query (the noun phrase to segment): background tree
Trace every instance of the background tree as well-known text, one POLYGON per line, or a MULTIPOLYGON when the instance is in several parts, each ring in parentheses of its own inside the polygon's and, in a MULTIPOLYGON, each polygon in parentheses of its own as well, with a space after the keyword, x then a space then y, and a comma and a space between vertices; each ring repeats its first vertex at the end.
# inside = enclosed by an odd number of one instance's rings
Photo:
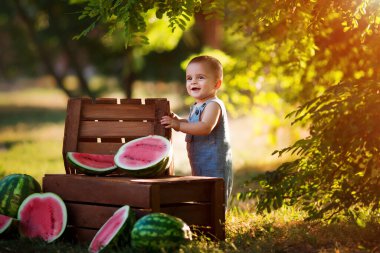
POLYGON ((183 32, 180 28, 173 34, 164 21, 152 18, 152 13, 146 16, 149 26, 146 32, 146 36, 151 38, 151 43, 142 47, 126 47, 121 28, 115 26, 113 34, 108 34, 105 26, 99 25, 86 36, 79 40, 73 40, 74 36, 79 34, 92 22, 84 20, 79 22, 78 4, 72 5, 65 1, 25 0, 16 1, 4 1, 0 3, 0 29, 2 50, 0 52, 0 76, 10 83, 21 75, 34 76, 45 74, 53 77, 55 85, 70 97, 79 96, 99 97, 107 89, 107 85, 91 86, 91 79, 95 74, 110 77, 116 77, 118 83, 126 97, 133 97, 133 82, 138 79, 143 80, 150 79, 168 81, 177 80, 182 73, 177 67, 183 59, 187 57, 188 52, 194 45, 181 40, 183 32), (77 84, 73 87, 68 87, 65 79, 69 76, 74 76, 77 84), (166 62, 170 74, 163 74, 158 71, 162 62, 166 62), (171 34, 170 40, 164 38, 171 34))
POLYGON ((260 185, 259 189, 247 191, 243 196, 257 197, 259 210, 273 210, 285 204, 293 205, 300 202, 311 218, 325 218, 332 220, 341 214, 357 216, 357 206, 371 206, 374 210, 378 210, 379 198, 379 143, 377 121, 379 108, 379 66, 380 6, 378 1, 362 0, 345 1, 327 0, 302 0, 230 1, 117 1, 113 2, 88 0, 82 16, 96 20, 82 34, 86 34, 99 23, 105 23, 112 29, 116 23, 123 23, 126 43, 147 42, 143 34, 147 28, 144 16, 147 10, 155 10, 158 19, 165 13, 169 18, 168 25, 172 28, 184 28, 187 19, 195 13, 214 14, 223 19, 225 27, 223 44, 226 87, 222 97, 227 103, 230 112, 237 109, 270 106, 283 113, 286 104, 294 105, 303 104, 295 113, 295 122, 303 121, 310 126, 310 136, 297 142, 291 147, 278 151, 280 155, 287 152, 297 153, 300 157, 293 162, 283 164, 276 170, 258 178, 260 185))

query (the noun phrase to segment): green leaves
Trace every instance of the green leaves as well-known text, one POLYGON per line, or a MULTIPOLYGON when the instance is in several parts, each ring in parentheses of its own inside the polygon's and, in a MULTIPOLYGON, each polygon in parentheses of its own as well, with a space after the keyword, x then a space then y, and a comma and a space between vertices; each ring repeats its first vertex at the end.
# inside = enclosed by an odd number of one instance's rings
MULTIPOLYGON (((178 27, 182 30, 186 29, 187 24, 190 20, 193 14, 201 10, 201 0, 184 0, 180 1, 168 0, 153 1, 149 0, 142 1, 132 0, 118 0, 114 1, 102 0, 88 0, 83 8, 83 10, 79 19, 89 18, 93 21, 90 26, 75 37, 77 39, 87 35, 87 34, 100 25, 106 25, 109 33, 114 32, 121 23, 124 28, 125 45, 140 45, 150 43, 144 34, 147 29, 147 18, 146 13, 150 10, 155 10, 156 18, 162 19, 164 15, 168 15, 169 21, 168 26, 172 29, 172 33, 178 27)), ((207 10, 213 9, 220 12, 218 4, 211 4, 214 2, 220 2, 220 0, 216 1, 209 1, 211 6, 218 6, 216 7, 207 7, 207 10)))
POLYGON ((308 214, 310 219, 316 219, 323 218, 330 221, 335 221, 340 215, 352 217, 361 227, 364 223, 359 214, 354 211, 360 207, 372 207, 376 210, 380 201, 380 155, 378 147, 380 147, 380 128, 378 119, 380 119, 380 82, 366 80, 368 81, 357 81, 343 82, 328 89, 323 95, 305 104, 292 114, 296 121, 306 117, 311 120, 310 131, 310 136, 297 142, 288 148, 273 152, 280 156, 284 153, 291 153, 300 156, 295 161, 284 163, 275 170, 255 178, 259 183, 259 188, 251 193, 251 197, 256 198, 259 211, 276 209, 285 204, 293 205, 298 203, 308 214))

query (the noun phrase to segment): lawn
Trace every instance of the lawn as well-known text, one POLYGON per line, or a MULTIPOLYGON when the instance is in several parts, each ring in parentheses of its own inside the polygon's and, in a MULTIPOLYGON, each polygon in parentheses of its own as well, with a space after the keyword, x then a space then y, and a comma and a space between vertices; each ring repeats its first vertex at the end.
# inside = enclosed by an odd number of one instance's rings
MULTIPOLYGON (((203 236, 196 237, 194 241, 181 248, 180 252, 336 252, 380 252, 380 216, 362 210, 368 224, 364 227, 358 227, 354 222, 347 220, 338 224, 329 224, 321 222, 303 221, 305 214, 296 207, 285 207, 268 214, 256 214, 253 201, 242 202, 234 200, 230 209, 226 215, 226 232, 227 238, 225 242, 214 242, 203 236)), ((52 88, 39 87, 17 90, 0 91, 0 174, 21 173, 30 174, 40 182, 44 174, 51 173, 64 173, 61 150, 62 146, 65 109, 67 98, 59 91, 52 88)), ((259 120, 247 117, 231 120, 231 126, 235 176, 234 193, 243 190, 246 182, 252 175, 261 171, 273 169, 279 161, 270 156, 271 150, 278 147, 270 147, 263 136, 250 131, 252 124, 260 124, 259 120)), ((31 241, 24 239, 0 239, 0 252, 87 252, 86 245, 74 245, 63 240, 58 241, 48 245, 42 242, 31 241)), ((175 165, 177 174, 190 174, 184 147, 183 135, 174 132, 173 139, 176 152, 175 165)), ((113 252, 130 252, 126 249, 120 249, 113 252)), ((147 94, 152 97, 157 94, 147 94)))

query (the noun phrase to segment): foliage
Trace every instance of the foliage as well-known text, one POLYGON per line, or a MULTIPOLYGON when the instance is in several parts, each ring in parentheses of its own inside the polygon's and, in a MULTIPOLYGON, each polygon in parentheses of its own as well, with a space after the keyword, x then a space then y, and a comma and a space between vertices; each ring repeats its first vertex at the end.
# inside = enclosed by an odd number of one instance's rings
MULTIPOLYGON (((256 85, 254 96, 262 92, 273 91, 279 94, 280 98, 291 103, 302 103, 322 93, 324 89, 343 80, 354 79, 379 79, 379 66, 377 58, 380 46, 377 42, 380 37, 380 10, 378 1, 355 1, 313 0, 307 1, 293 0, 291 1, 258 1, 254 3, 250 1, 228 1, 226 6, 227 12, 225 21, 229 38, 226 42, 227 53, 238 59, 240 67, 236 69, 238 73, 244 73, 249 82, 245 82, 246 86, 252 84, 256 85)), ((232 75, 231 80, 235 80, 232 75)))
POLYGON ((108 25, 110 34, 114 32, 117 26, 122 25, 124 31, 125 45, 139 45, 148 43, 148 39, 144 34, 147 29, 147 21, 146 16, 149 10, 155 10, 155 14, 158 19, 162 19, 165 13, 169 19, 168 25, 174 32, 178 26, 181 30, 185 30, 188 22, 190 21, 193 14, 203 9, 204 13, 209 14, 213 14, 216 10, 219 14, 223 15, 223 1, 217 0, 210 1, 190 0, 175 1, 171 0, 166 1, 164 0, 157 1, 147 0, 143 1, 133 0, 119 0, 115 1, 101 0, 71 0, 71 3, 86 3, 86 4, 79 19, 89 18, 94 21, 76 37, 77 39, 86 35, 100 23, 108 25), (203 3, 206 1, 207 5, 203 3))
MULTIPOLYGON (((181 59, 186 57, 186 45, 180 44, 183 33, 182 29, 177 29, 173 32, 166 25, 169 19, 165 14, 160 20, 155 17, 155 9, 143 14, 148 26, 143 35, 149 38, 150 44, 139 47, 129 47, 126 51, 123 33, 123 26, 119 24, 113 28, 114 33, 107 33, 105 26, 100 24, 86 36, 78 40, 73 40, 74 35, 79 34, 91 24, 91 20, 84 20, 78 21, 79 11, 83 4, 70 4, 66 1, 22 0, 0 2, 0 45, 2 49, 0 60, 0 80, 10 87, 21 76, 33 77, 47 74, 53 77, 49 82, 60 87, 69 96, 83 96, 98 97, 118 85, 125 91, 126 96, 131 95, 132 91, 128 92, 126 87, 136 79, 143 80, 151 78, 153 72, 154 78, 166 81, 175 79, 183 73, 176 67, 181 59), (163 59, 167 60, 167 68, 173 67, 169 75, 162 75, 158 77, 157 68, 151 68, 163 59), (112 78, 115 85, 109 85, 98 75, 105 75, 112 78), (160 52, 163 56, 147 57, 156 52, 160 52), (145 64, 148 59, 150 64, 145 64)), ((192 17, 186 24, 186 29, 194 23, 192 17)))
POLYGON ((259 187, 249 193, 249 197, 256 197, 258 211, 271 210, 277 209, 284 205, 291 205, 300 204, 307 213, 309 219, 324 218, 328 220, 335 221, 339 219, 340 215, 351 216, 357 221, 359 225, 364 225, 358 211, 360 207, 370 207, 373 211, 379 210, 380 198, 380 157, 379 153, 380 141, 380 127, 378 123, 380 116, 380 82, 366 81, 354 81, 350 82, 343 82, 331 87, 322 95, 306 103, 288 116, 295 118, 293 123, 304 122, 311 122, 310 129, 310 136, 300 140, 289 147, 275 152, 280 156, 284 153, 296 154, 300 157, 291 162, 284 163, 276 170, 256 177, 259 187))

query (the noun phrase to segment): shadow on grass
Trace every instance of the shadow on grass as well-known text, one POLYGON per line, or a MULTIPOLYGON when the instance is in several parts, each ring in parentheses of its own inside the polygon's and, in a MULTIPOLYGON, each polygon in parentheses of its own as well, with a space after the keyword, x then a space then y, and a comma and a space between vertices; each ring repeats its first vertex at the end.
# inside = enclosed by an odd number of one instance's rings
POLYGON ((6 127, 13 126, 20 123, 27 124, 31 126, 38 126, 47 123, 63 123, 65 119, 66 111, 63 109, 54 108, 38 107, 23 106, 18 107, 10 106, 0 106, 0 129, 6 127))
POLYGON ((286 224, 265 224, 258 227, 253 225, 251 230, 240 233, 231 239, 240 252, 246 252, 265 253, 270 252, 293 253, 300 252, 304 253, 327 252, 335 253, 338 252, 343 253, 354 252, 359 253, 380 252, 380 239, 378 235, 380 234, 380 224, 376 222, 369 222, 366 227, 362 228, 353 223, 347 222, 328 224, 321 224, 323 223, 296 221, 298 222, 290 222, 286 224))

